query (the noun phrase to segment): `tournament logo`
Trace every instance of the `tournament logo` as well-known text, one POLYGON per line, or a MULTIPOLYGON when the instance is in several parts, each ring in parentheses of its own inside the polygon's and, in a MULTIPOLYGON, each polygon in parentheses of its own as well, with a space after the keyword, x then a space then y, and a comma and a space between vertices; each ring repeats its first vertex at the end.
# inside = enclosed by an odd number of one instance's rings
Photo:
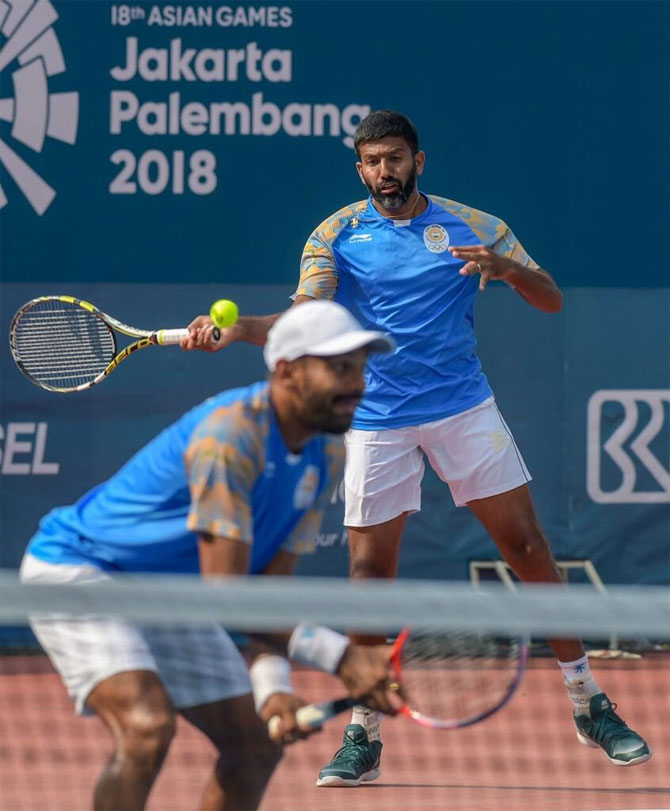
MULTIPOLYGON (((49 92, 49 78, 65 72, 66 66, 60 45, 52 26, 58 19, 58 14, 49 0, 3 0, 0 5, 0 72, 6 71, 2 77, 5 86, 9 85, 7 73, 11 73, 13 97, 0 98, 0 121, 11 124, 10 136, 16 143, 17 152, 0 138, 0 164, 39 216, 44 215, 57 193, 30 165, 19 152, 27 156, 30 152, 41 153, 48 137, 71 145, 76 142, 79 110, 79 94, 75 92, 49 92)), ((0 209, 8 204, 7 192, 0 184, 0 209)))
POLYGON ((313 465, 308 465, 297 484, 293 499, 294 509, 299 510, 309 509, 314 503, 319 484, 319 468, 313 465))
POLYGON ((423 241, 428 250, 434 253, 441 253, 445 251, 449 244, 449 236, 447 230, 441 225, 437 224, 427 225, 424 230, 423 235, 423 241))

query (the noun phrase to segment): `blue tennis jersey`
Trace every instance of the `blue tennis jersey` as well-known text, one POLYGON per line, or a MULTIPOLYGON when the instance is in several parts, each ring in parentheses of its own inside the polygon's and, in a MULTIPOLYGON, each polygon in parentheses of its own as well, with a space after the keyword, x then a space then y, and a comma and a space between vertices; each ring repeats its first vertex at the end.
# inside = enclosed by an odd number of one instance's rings
POLYGON ((307 241, 302 257, 300 281, 294 296, 335 299, 350 311, 366 329, 381 330, 393 336, 398 344, 394 353, 370 356, 367 367, 366 393, 354 416, 353 428, 372 430, 422 424, 458 414, 485 401, 492 393, 477 356, 473 309, 480 275, 459 276, 464 260, 454 258, 447 247, 481 244, 499 254, 532 268, 538 267, 502 220, 464 205, 431 194, 426 211, 410 220, 393 220, 378 213, 370 198, 344 207, 320 224, 307 241))
POLYGON ((163 573, 198 573, 198 533, 231 538, 251 545, 250 574, 262 571, 280 549, 298 554, 311 549, 322 522, 323 512, 343 471, 344 449, 342 437, 318 435, 298 455, 288 451, 278 427, 269 395, 269 384, 264 382, 218 394, 191 410, 142 449, 110 479, 88 492, 73 505, 54 509, 42 520, 26 551, 42 560, 55 563, 88 563, 112 571, 163 573))

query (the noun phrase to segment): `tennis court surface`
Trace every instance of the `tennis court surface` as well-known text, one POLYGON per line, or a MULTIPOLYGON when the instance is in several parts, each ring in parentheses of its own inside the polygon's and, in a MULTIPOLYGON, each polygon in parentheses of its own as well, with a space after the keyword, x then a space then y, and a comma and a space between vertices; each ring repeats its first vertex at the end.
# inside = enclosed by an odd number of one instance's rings
MULTIPOLYGON (((470 623, 478 612, 499 635, 505 622, 512 629, 537 625, 531 659, 520 687, 508 705, 483 722, 451 732, 425 729, 404 718, 386 719, 381 727, 384 746, 380 779, 356 789, 316 788, 316 774, 339 746, 348 713, 330 721, 313 737, 289 747, 263 799, 262 811, 380 808, 401 811, 432 809, 530 811, 670 808, 670 653, 662 630, 667 620, 663 600, 655 589, 636 589, 625 595, 626 602, 585 595, 584 616, 574 628, 589 637, 591 647, 604 647, 615 625, 625 657, 592 660, 593 672, 626 721, 648 740, 654 755, 649 762, 627 769, 610 764, 602 752, 578 743, 571 719, 571 708, 557 668, 539 635, 576 621, 554 593, 543 594, 540 603, 495 593, 484 601, 464 602, 470 623)), ((62 684, 45 656, 5 646, 0 662, 0 810, 5 811, 90 808, 94 784, 111 753, 111 739, 98 719, 76 717, 62 684)), ((392 628, 405 616, 415 620, 423 610, 425 626, 458 625, 453 605, 464 603, 463 595, 448 584, 391 584, 381 598, 377 590, 340 592, 349 584, 322 582, 315 587, 285 580, 281 585, 246 583, 244 593, 229 589, 215 613, 230 627, 249 632, 251 626, 277 628, 295 616, 310 616, 310 601, 319 592, 322 598, 311 605, 311 617, 319 621, 340 602, 339 616, 331 615, 330 625, 351 627, 355 616, 362 631, 378 628, 383 619, 392 628)), ((147 806, 156 811, 182 811, 198 807, 198 799, 214 762, 214 749, 200 733, 183 721, 147 806)), ((124 613, 146 624, 162 613, 161 624, 194 622, 196 615, 211 621, 214 601, 228 589, 224 583, 219 591, 194 584, 185 594, 156 586, 129 597, 128 589, 117 596, 117 609, 102 603, 99 613, 124 613)), ((296 692, 308 702, 338 697, 343 690, 337 678, 297 667, 293 679, 296 692)), ((16 625, 25 599, 33 600, 33 592, 13 591, 3 582, 3 623, 16 625), (11 617, 6 605, 11 592, 14 607, 11 617)), ((54 591, 47 589, 32 609, 62 611, 66 603, 53 601, 54 591)), ((92 594, 77 586, 77 610, 90 615, 92 594)))

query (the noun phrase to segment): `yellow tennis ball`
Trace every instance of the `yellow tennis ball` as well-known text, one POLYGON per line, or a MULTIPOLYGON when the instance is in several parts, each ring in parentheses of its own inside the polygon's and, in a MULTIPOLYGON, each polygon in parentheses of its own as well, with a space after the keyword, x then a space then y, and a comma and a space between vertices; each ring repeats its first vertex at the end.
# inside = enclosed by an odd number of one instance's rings
POLYGON ((213 303, 210 309, 210 317, 213 323, 219 328, 225 328, 233 326, 237 322, 239 315, 238 306, 232 301, 224 299, 220 299, 213 303))

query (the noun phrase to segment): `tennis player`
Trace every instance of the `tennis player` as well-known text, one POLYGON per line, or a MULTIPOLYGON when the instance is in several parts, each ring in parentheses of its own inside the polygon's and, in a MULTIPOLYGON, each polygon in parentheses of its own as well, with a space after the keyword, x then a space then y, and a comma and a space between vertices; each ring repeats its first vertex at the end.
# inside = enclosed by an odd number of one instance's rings
MULTIPOLYGON (((322 301, 288 311, 271 330, 265 350, 270 380, 216 395, 192 410, 147 445, 107 481, 91 490, 72 506, 55 509, 44 518, 29 545, 20 569, 23 581, 34 583, 98 583, 116 573, 289 574, 299 554, 311 548, 334 487, 340 482, 344 460, 343 438, 364 390, 364 369, 368 354, 392 350, 393 342, 380 331, 365 331, 345 309, 333 302, 322 301)), ((266 722, 276 714, 282 719, 275 737, 286 743, 307 732, 296 728, 295 711, 303 703, 292 693, 289 661, 258 647, 250 673, 230 638, 219 625, 194 629, 144 629, 120 620, 41 618, 33 620, 34 631, 62 677, 79 714, 97 713, 114 737, 115 751, 94 792, 95 809, 143 809, 174 734, 177 711, 210 738, 219 754, 214 772, 203 794, 202 809, 256 809, 282 749, 268 738, 266 722)), ((352 695, 393 713, 387 651, 352 645, 346 636, 301 622, 290 637, 287 650, 295 658, 339 675, 352 695)))
MULTIPOLYGON (((318 226, 305 245, 295 302, 332 298, 345 306, 367 329, 383 329, 397 340, 395 353, 370 360, 365 394, 346 439, 345 523, 349 531, 351 574, 354 578, 395 577, 401 536, 408 516, 419 510, 425 457, 448 487, 457 506, 468 506, 492 537, 506 561, 524 582, 560 582, 559 574, 535 512, 528 484, 531 477, 497 405, 475 352, 473 302, 491 280, 501 280, 532 306, 549 313, 560 311, 563 297, 550 274, 533 261, 503 220, 445 198, 421 193, 416 182, 426 166, 414 124, 398 112, 383 110, 372 113, 360 123, 354 137, 358 176, 369 192, 369 198, 340 209, 318 226)), ((578 739, 588 746, 600 746, 615 765, 633 765, 648 760, 652 753, 643 739, 623 722, 595 681, 580 640, 552 640, 573 706, 578 739)), ((379 775, 379 714, 355 708, 342 749, 320 775, 318 785, 358 785, 379 775)), ((240 339, 260 344, 275 316, 242 319, 223 335, 216 349, 240 339)), ((206 317, 198 317, 183 348, 207 348, 212 326, 206 317)))

